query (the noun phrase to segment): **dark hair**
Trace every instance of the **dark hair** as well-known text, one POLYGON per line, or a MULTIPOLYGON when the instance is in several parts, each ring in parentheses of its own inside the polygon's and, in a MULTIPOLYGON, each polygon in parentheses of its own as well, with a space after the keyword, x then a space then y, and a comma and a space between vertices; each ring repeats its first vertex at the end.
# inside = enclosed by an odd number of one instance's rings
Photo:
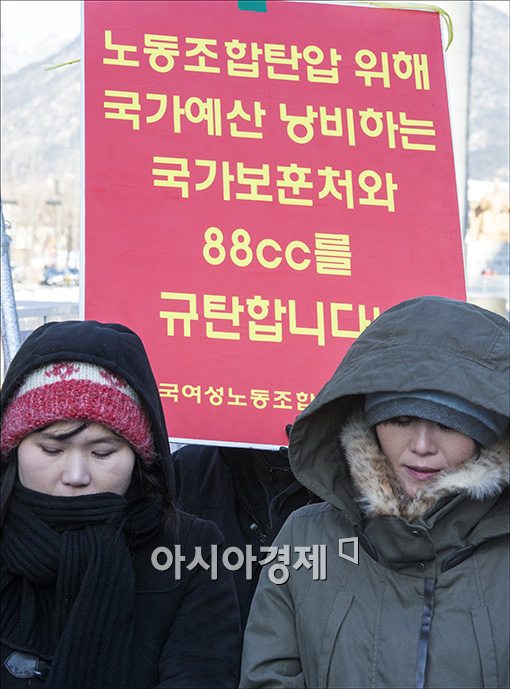
POLYGON ((17 460, 16 451, 14 450, 6 457, 2 457, 0 465, 0 527, 3 523, 7 512, 9 498, 13 490, 17 475, 17 460))
MULTIPOLYGON (((165 474, 162 458, 155 454, 152 460, 152 464, 148 464, 135 454, 135 464, 130 484, 124 496, 127 501, 125 514, 119 516, 119 524, 121 528, 133 506, 143 501, 151 500, 160 506, 161 512, 162 528, 170 528, 175 522, 175 508, 171 488, 165 474)), ((3 524, 8 508, 9 499, 16 483, 18 463, 17 454, 17 447, 10 454, 2 458, 0 464, 0 525, 3 524)), ((93 422, 77 420, 71 422, 71 427, 56 436, 59 440, 65 440, 79 433, 93 422)), ((41 431, 55 423, 55 422, 37 430, 41 431)))

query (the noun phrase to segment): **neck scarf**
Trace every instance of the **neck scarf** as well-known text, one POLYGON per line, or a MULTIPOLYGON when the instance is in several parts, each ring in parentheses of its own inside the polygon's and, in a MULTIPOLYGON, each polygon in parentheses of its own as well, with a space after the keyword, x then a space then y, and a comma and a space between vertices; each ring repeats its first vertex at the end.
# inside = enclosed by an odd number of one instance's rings
POLYGON ((2 555, 1 580, 1 618, 0 625, 2 641, 11 647, 33 653, 52 662, 44 686, 52 689, 119 688, 130 687, 130 666, 134 627, 134 574, 127 538, 131 544, 145 540, 158 531, 160 520, 160 507, 153 502, 144 502, 126 511, 128 503, 124 497, 110 493, 68 497, 53 497, 27 489, 18 483, 10 499, 8 512, 1 539, 2 555))

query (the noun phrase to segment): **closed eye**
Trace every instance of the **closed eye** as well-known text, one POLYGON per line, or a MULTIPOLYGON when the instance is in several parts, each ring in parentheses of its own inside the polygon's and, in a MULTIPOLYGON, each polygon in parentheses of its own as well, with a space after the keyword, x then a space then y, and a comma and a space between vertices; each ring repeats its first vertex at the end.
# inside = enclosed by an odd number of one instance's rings
POLYGON ((406 416, 397 416, 399 417, 395 417, 391 418, 384 422, 385 423, 392 424, 400 426, 409 426, 414 419, 414 417, 406 416))
POLYGON ((442 431, 451 433, 454 432, 458 432, 453 429, 453 428, 446 426, 442 424, 437 423, 437 425, 442 431))
POLYGON ((55 456, 62 452, 62 449, 60 448, 51 447, 41 446, 41 450, 46 454, 51 456, 55 456))
POLYGON ((103 452, 93 451, 92 454, 93 456, 100 459, 106 458, 112 455, 115 451, 116 450, 110 450, 108 451, 101 451, 103 452))

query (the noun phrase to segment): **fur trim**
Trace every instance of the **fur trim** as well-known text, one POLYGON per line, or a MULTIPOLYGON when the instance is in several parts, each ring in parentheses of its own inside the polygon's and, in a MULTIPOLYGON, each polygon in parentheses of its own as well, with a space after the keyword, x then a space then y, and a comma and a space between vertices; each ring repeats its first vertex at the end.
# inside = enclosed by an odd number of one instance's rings
POLYGON ((480 501, 498 495, 510 483, 509 468, 509 442, 507 436, 491 447, 482 450, 479 457, 471 459, 459 466, 441 472, 436 479, 432 479, 427 483, 427 487, 420 491, 412 498, 404 494, 388 460, 380 448, 362 413, 357 413, 348 420, 343 428, 339 439, 347 460, 353 482, 361 496, 358 501, 363 512, 370 516, 398 516, 410 521, 422 516, 440 499, 448 495, 464 492, 472 499, 480 501))

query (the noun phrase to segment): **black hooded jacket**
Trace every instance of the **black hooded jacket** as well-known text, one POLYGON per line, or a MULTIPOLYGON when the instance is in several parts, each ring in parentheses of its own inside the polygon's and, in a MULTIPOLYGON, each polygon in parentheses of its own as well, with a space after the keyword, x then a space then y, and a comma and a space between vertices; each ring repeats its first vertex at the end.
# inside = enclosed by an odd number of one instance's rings
POLYGON ((157 454, 161 457, 170 488, 173 492, 173 472, 170 460, 170 452, 164 416, 156 382, 142 342, 134 332, 125 326, 118 324, 106 324, 95 321, 67 321, 55 323, 48 323, 36 329, 22 345, 12 361, 5 377, 1 393, 2 409, 26 376, 40 367, 50 363, 71 360, 83 361, 103 367, 120 376, 137 392, 150 419, 157 454))
MULTIPOLYGON (((132 687, 212 688, 235 687, 237 683, 241 636, 239 610, 232 574, 222 566, 221 557, 223 537, 215 525, 176 509, 170 526, 163 526, 158 534, 131 550, 135 579, 135 618, 132 687), (184 559, 179 576, 173 567, 159 571, 152 565, 151 556, 157 547, 167 548, 173 553, 176 545, 180 546, 184 559), (201 548, 205 561, 209 562, 212 544, 218 546, 218 578, 214 581, 209 571, 200 565, 187 569, 193 560, 196 546, 201 548)), ((139 337, 127 327, 116 324, 105 324, 94 321, 69 321, 45 324, 32 333, 16 354, 6 375, 2 390, 2 410, 23 380, 32 371, 49 363, 69 360, 87 362, 100 366, 122 377, 137 393, 149 417, 157 456, 162 474, 172 497, 174 480, 165 421, 156 383, 143 345, 139 337)), ((12 653, 24 649, 14 649, 2 643, 1 687, 43 687, 43 681, 32 675, 25 678, 17 678, 7 669, 5 662, 12 653)))
MULTIPOLYGON (((320 500, 295 479, 289 465, 287 448, 283 447, 278 450, 268 450, 238 447, 221 447, 197 445, 187 445, 174 453, 173 458, 176 475, 177 498, 179 506, 183 509, 213 522, 220 528, 225 540, 225 546, 239 548, 244 554, 246 546, 251 546, 253 554, 260 559, 265 558, 260 548, 270 546, 285 521, 294 510, 320 500)), ((234 572, 235 582, 240 605, 243 629, 246 623, 262 566, 257 561, 253 567, 250 578, 246 576, 248 570, 245 566, 234 572)))

